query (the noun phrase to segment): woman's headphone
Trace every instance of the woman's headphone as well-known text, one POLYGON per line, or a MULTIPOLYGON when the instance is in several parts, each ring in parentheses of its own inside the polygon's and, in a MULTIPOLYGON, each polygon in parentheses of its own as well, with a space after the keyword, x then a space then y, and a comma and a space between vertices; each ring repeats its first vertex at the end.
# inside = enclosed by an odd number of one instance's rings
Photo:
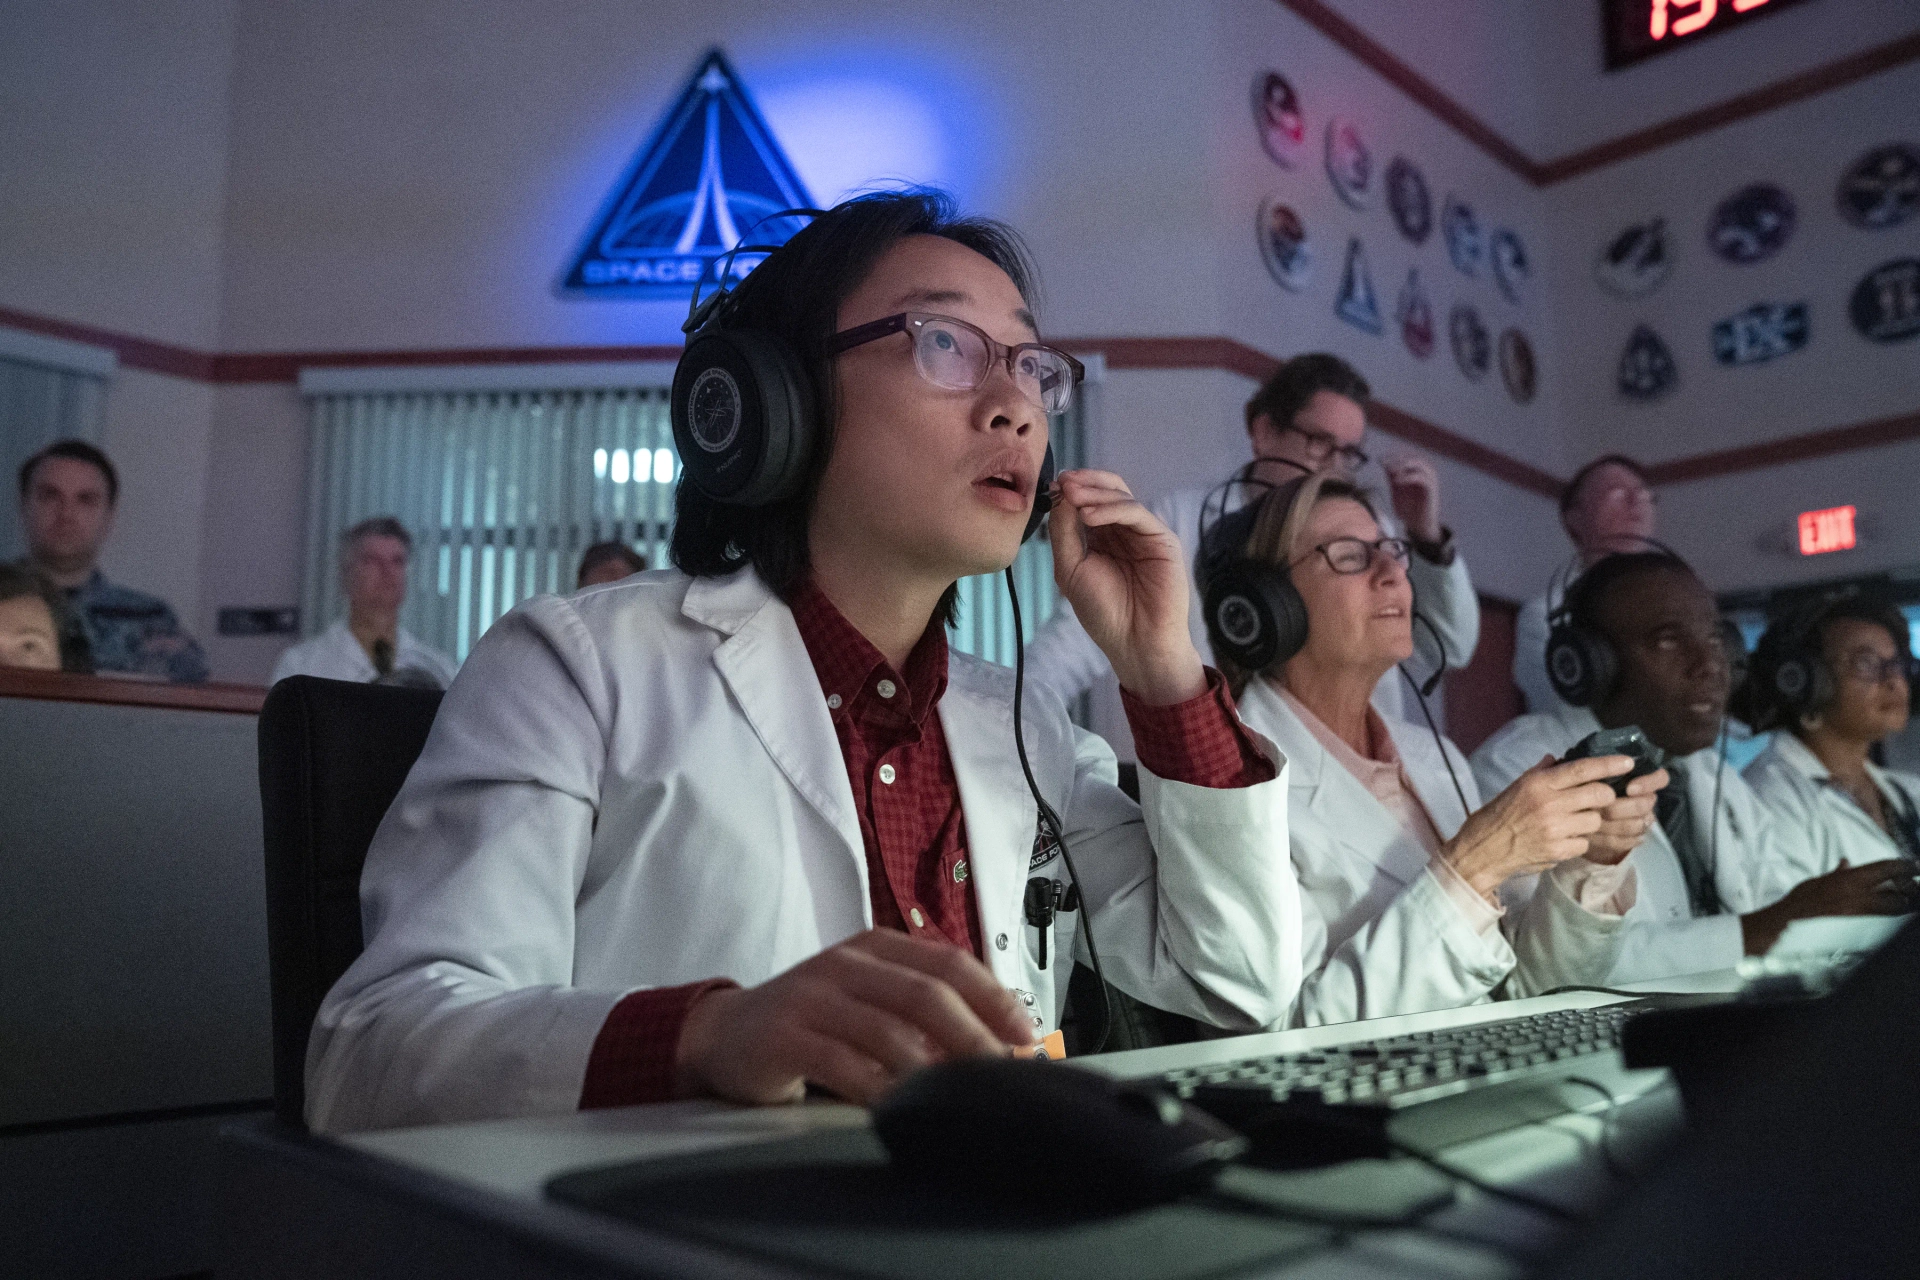
MULTIPOLYGON (((712 501, 739 506, 765 506, 791 498, 800 491, 813 462, 821 432, 814 388, 799 354, 784 337, 760 330, 731 326, 734 290, 728 286, 701 300, 697 289, 682 331, 690 336, 676 367, 670 395, 672 428, 685 479, 712 501)), ((1050 508, 1055 462, 1050 442, 1042 462, 1033 506, 1021 541, 1032 538, 1050 508)), ((733 256, 744 251, 778 254, 783 246, 741 244, 720 260, 719 278, 728 279, 733 256)), ((769 217, 820 216, 821 210, 790 209, 769 217)))
MULTIPOLYGON (((1616 688, 1621 666, 1615 647, 1605 635, 1575 619, 1587 613, 1586 603, 1596 569, 1623 553, 1613 553, 1593 563, 1571 583, 1549 618, 1550 632, 1545 651, 1545 665, 1550 682, 1562 700, 1575 707, 1588 707, 1605 700, 1616 688)), ((1738 689, 1746 677, 1747 658, 1744 640, 1737 627, 1724 618, 1719 621, 1720 638, 1730 666, 1733 688, 1738 689)), ((1629 554, 1650 554, 1664 559, 1676 568, 1693 575, 1690 565, 1671 548, 1652 539, 1644 539, 1653 550, 1629 554)))
MULTIPOLYGON (((1771 627, 1755 655, 1752 677, 1744 691, 1743 703, 1755 731, 1797 725, 1802 717, 1826 711, 1838 695, 1838 681, 1822 650, 1822 628, 1838 608, 1861 597, 1857 584, 1820 594, 1789 615, 1777 637, 1771 627)), ((1910 682, 1914 666, 1904 618, 1889 605, 1880 620, 1908 656, 1910 682)))
POLYGON ((1214 653, 1248 672, 1263 671, 1296 655, 1305 645, 1309 631, 1306 603, 1291 580, 1289 566, 1248 558, 1245 548, 1261 512, 1273 503, 1285 514, 1298 498, 1308 476, 1302 476, 1277 486, 1257 501, 1220 516, 1203 529, 1194 568, 1196 581, 1201 583, 1205 626, 1214 653))

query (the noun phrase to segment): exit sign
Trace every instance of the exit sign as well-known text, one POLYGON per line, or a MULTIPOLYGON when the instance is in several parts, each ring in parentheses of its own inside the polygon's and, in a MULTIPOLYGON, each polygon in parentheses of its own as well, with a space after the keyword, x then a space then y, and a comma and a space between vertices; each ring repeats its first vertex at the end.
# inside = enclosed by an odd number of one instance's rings
POLYGON ((1799 552, 1805 557, 1850 549, 1856 546, 1855 506, 1849 505, 1828 509, 1801 513, 1797 519, 1799 552))
POLYGON ((1801 2, 1797 0, 1601 0, 1606 70, 1616 70, 1683 45, 1689 45, 1743 23, 1801 2))

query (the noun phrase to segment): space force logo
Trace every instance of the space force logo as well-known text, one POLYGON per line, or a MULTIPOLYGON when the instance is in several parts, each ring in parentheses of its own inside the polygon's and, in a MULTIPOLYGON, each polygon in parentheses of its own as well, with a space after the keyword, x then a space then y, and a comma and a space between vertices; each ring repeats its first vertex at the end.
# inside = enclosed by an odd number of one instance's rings
MULTIPOLYGON (((723 257, 751 231, 753 242, 777 246, 804 225, 802 218, 762 220, 779 211, 811 205, 811 198, 722 52, 710 51, 604 206, 562 282, 561 290, 574 294, 687 297, 698 284, 714 282, 723 257)), ((743 253, 728 259, 724 271, 738 279, 765 257, 764 253, 743 253)))

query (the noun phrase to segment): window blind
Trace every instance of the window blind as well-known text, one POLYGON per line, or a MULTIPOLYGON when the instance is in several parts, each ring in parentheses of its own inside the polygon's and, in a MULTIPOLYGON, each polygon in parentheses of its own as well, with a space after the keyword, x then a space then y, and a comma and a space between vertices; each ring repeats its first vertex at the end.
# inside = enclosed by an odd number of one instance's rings
MULTIPOLYGON (((672 441, 666 385, 480 390, 331 390, 311 395, 310 492, 302 618, 307 635, 323 630, 346 609, 339 579, 339 536, 370 515, 393 515, 414 537, 409 588, 400 623, 424 641, 462 661, 493 620, 533 594, 571 592, 581 551, 597 541, 618 540, 635 547, 654 568, 666 567, 679 465, 672 441)), ((1003 664, 1013 661, 1012 618, 1000 578, 963 579, 953 647, 1003 664)), ((1050 549, 1039 539, 1023 548, 1014 568, 1028 635, 1051 615, 1055 601, 1050 549)), ((1085 455, 1084 401, 1051 425, 1061 468, 1081 465, 1085 455)))

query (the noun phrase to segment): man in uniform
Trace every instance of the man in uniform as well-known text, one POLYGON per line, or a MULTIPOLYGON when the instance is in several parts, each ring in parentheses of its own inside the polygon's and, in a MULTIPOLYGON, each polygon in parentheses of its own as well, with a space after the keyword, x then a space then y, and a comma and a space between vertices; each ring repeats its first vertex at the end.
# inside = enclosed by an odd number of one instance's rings
POLYGON ((29 457, 19 471, 20 502, 28 549, 26 563, 64 593, 74 620, 61 643, 68 652, 88 651, 95 671, 137 673, 179 682, 202 682, 209 677, 208 661, 199 644, 182 628, 173 609, 161 598, 107 581, 97 565, 98 556, 112 528, 119 490, 117 474, 108 457, 96 447, 80 440, 62 440, 29 457))

